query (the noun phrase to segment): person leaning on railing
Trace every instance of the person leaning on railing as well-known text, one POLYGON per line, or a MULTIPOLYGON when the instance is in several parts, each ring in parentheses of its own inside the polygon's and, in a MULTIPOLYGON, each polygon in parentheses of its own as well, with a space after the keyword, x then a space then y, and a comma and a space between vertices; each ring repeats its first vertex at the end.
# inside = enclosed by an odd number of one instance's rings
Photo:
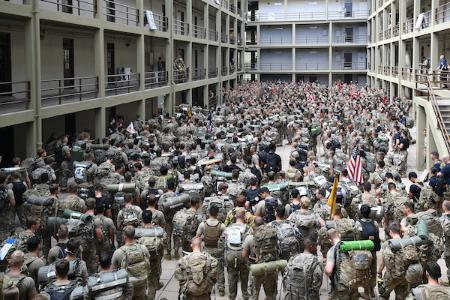
MULTIPOLYGON (((448 81, 448 62, 444 55, 441 55, 440 58, 439 62, 439 66, 437 68, 438 71, 440 71, 440 81, 443 82, 444 82, 443 87, 446 88, 449 86, 445 83, 448 81)), ((442 88, 442 83, 441 86, 442 88)))

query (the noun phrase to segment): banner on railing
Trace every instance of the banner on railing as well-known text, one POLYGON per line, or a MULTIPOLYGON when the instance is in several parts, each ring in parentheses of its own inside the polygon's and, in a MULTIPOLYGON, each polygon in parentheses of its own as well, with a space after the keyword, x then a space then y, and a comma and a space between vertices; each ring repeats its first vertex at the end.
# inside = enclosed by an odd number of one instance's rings
POLYGON ((157 28, 156 24, 154 20, 153 12, 148 10, 145 11, 146 24, 146 28, 149 28, 151 30, 157 30, 157 28))
POLYGON ((424 13, 423 13, 419 14, 419 15, 416 22, 415 28, 416 30, 420 30, 422 28, 422 24, 424 20, 424 13))

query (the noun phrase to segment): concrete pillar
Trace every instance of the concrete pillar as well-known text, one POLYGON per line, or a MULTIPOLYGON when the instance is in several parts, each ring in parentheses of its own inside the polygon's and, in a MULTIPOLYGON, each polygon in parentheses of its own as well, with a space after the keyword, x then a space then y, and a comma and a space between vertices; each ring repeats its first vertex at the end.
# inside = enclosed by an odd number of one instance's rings
POLYGON ((296 24, 294 24, 296 23, 292 24, 292 44, 294 48, 296 44, 296 24))
MULTIPOLYGON (((25 44, 28 49, 31 49, 30 57, 27 57, 27 74, 29 77, 31 85, 30 97, 31 107, 29 107, 35 111, 34 126, 33 124, 34 132, 34 138, 31 145, 34 145, 34 148, 38 148, 42 146, 42 120, 40 116, 41 100, 41 64, 40 27, 39 4, 39 0, 34 0, 32 3, 32 20, 26 23, 25 34, 25 44)), ((30 152, 34 154, 36 149, 27 149, 27 152, 30 152)))
POLYGON ((100 139, 106 136, 106 111, 105 107, 101 107, 96 109, 95 110, 95 137, 100 139))
POLYGON ((193 67, 192 52, 193 54, 192 46, 192 42, 189 42, 187 46, 186 57, 186 67, 187 65, 189 69, 188 72, 188 81, 192 80, 193 67))
POLYGON ((440 44, 439 38, 439 34, 435 32, 433 32, 432 34, 431 32, 430 46, 431 70, 435 69, 439 64, 439 57, 441 53, 439 53, 439 42, 440 44))
POLYGON ((145 90, 145 36, 143 35, 139 35, 137 39, 137 49, 136 53, 137 57, 137 73, 138 73, 140 77, 139 88, 140 92, 145 90))
POLYGON ((165 96, 164 103, 164 113, 168 113, 172 116, 174 112, 174 100, 173 102, 174 97, 174 93, 170 93, 165 96))
MULTIPOLYGON (((144 25, 144 0, 136 0, 136 7, 138 10, 138 15, 139 13, 138 19, 139 17, 139 24, 138 22, 139 27, 143 27, 144 25)), ((99 1, 96 1, 101 3, 103 1, 97 0, 99 1)))
MULTIPOLYGON (((425 138, 424 131, 427 125, 426 116, 425 111, 423 107, 419 105, 416 105, 416 124, 417 128, 416 139, 416 166, 417 170, 423 170, 424 166, 425 157, 424 156, 424 152, 425 138)), ((427 134, 428 136, 430 132, 428 130, 427 134)))
POLYGON ((436 16, 435 11, 436 13, 436 9, 439 7, 439 3, 440 1, 438 0, 431 0, 431 24, 435 24, 436 16))
POLYGON ((94 37, 94 45, 95 67, 95 73, 98 78, 98 98, 105 98, 105 90, 106 84, 105 75, 106 77, 105 56, 104 49, 105 45, 104 36, 104 32, 103 28, 99 28, 101 29, 96 30, 94 37))
POLYGON ((411 67, 414 69, 419 69, 419 65, 421 57, 420 56, 420 47, 419 38, 415 37, 413 39, 413 51, 411 67))
POLYGON ((292 69, 295 74, 296 66, 296 49, 294 48, 292 48, 292 69))
POLYGON ((147 100, 143 99, 139 101, 138 102, 137 110, 136 114, 139 118, 139 119, 143 121, 146 120, 146 101, 147 100))
POLYGON ((425 159, 426 163, 426 166, 425 166, 427 170, 430 170, 432 166, 431 156, 430 153, 434 151, 438 151, 439 152, 436 145, 432 130, 431 129, 429 122, 427 125, 427 134, 426 139, 427 137, 427 142, 428 148, 425 154, 426 155, 425 159))
POLYGON ((203 107, 206 108, 208 107, 209 109, 209 85, 205 85, 203 88, 203 107))

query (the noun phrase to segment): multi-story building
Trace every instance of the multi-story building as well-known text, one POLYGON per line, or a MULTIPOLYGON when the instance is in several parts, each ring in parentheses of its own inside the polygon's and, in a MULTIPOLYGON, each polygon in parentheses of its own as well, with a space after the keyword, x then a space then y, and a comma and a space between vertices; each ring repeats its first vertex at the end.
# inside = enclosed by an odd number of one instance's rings
POLYGON ((248 0, 248 14, 246 30, 246 39, 245 66, 247 78, 264 80, 303 81, 319 82, 325 84, 338 80, 342 80, 346 82, 355 81, 365 84, 367 75, 367 19, 369 15, 369 8, 367 0, 263 0, 257 1, 248 0))
POLYGON ((221 102, 221 91, 223 87, 233 87, 243 76, 244 35, 246 7, 246 0, 28 0, 0 0, 0 138, 2 142, 0 154, 8 161, 13 155, 29 156, 52 135, 73 134, 85 129, 89 130, 95 138, 105 136, 107 126, 114 116, 121 115, 127 120, 148 118, 158 113, 173 113, 175 107, 183 103, 211 107, 221 102))
POLYGON ((437 151, 442 155, 448 155, 450 148, 448 132, 450 132, 450 100, 449 85, 445 84, 448 80, 447 75, 436 72, 439 62, 440 54, 450 58, 449 38, 450 28, 450 4, 448 0, 373 0, 369 2, 371 13, 368 19, 369 42, 368 47, 368 82, 370 86, 383 88, 391 99, 397 96, 413 99, 417 131, 417 140, 416 167, 420 170, 431 165, 429 152, 437 151))

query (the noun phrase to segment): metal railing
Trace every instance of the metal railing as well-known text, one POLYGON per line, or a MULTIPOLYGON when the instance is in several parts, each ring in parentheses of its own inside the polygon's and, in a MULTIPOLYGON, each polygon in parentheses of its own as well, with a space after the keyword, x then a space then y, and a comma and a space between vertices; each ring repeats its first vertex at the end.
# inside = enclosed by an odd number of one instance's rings
POLYGON ((292 44, 292 36, 287 37, 282 35, 277 35, 279 36, 275 36, 261 37, 259 43, 261 45, 280 44, 292 44))
POLYGON ((414 82, 415 78, 415 76, 416 70, 412 68, 401 68, 401 78, 406 81, 413 82, 414 82))
POLYGON ((237 69, 237 71, 242 71, 243 69, 242 64, 238 64, 237 69))
POLYGON ((174 83, 178 84, 179 83, 184 83, 188 81, 189 81, 189 67, 188 67, 184 69, 186 70, 174 70, 173 73, 173 79, 174 83))
POLYGON ((328 19, 333 20, 343 19, 347 18, 366 19, 368 18, 369 14, 369 10, 355 10, 347 11, 343 10, 345 11, 329 11, 328 14, 328 19))
POLYGON ((220 2, 220 6, 226 9, 228 9, 229 5, 229 4, 228 0, 221 0, 220 2))
POLYGON ((258 69, 258 63, 254 62, 255 63, 245 63, 244 66, 245 71, 257 71, 258 69))
POLYGON ((378 0, 378 8, 381 8, 383 6, 384 2, 384 0, 378 0))
POLYGON ((224 33, 221 33, 221 42, 223 43, 227 43, 228 41, 228 35, 224 33))
POLYGON ((221 71, 221 75, 224 76, 228 75, 228 67, 224 66, 222 66, 221 71))
POLYGON ((317 36, 300 36, 296 38, 296 44, 308 44, 306 45, 313 44, 328 44, 329 42, 329 38, 328 34, 327 36, 315 35, 317 36))
POLYGON ((230 74, 231 74, 235 73, 236 69, 236 66, 234 65, 230 65, 230 74))
POLYGON ((383 66, 380 66, 380 64, 377 68, 378 75, 379 74, 383 74, 383 66))
POLYGON ((446 22, 450 21, 450 3, 446 3, 436 8, 435 15, 435 23, 437 24, 446 22))
POLYGON ((236 12, 236 8, 234 4, 231 3, 229 6, 229 8, 230 12, 235 13, 236 12))
POLYGON ((367 68, 367 66, 365 62, 355 62, 351 61, 353 62, 347 62, 337 63, 333 64, 333 69, 336 70, 366 70, 367 68))
POLYGON ((210 68, 208 71, 208 78, 214 78, 218 76, 218 68, 210 68))
POLYGON ((290 71, 293 69, 293 65, 289 63, 288 64, 280 63, 260 63, 259 66, 259 70, 262 71, 290 71))
POLYGON ((378 40, 380 41, 384 39, 384 32, 382 31, 381 30, 378 34, 378 40))
POLYGON ((189 34, 189 24, 180 20, 175 19, 173 25, 173 33, 175 34, 188 36, 189 34))
POLYGON ((168 29, 168 17, 165 17, 165 16, 153 13, 153 17, 155 25, 156 26, 158 31, 166 32, 168 29))
POLYGON ((422 27, 423 29, 426 28, 430 27, 431 23, 431 15, 432 17, 431 13, 433 12, 430 11, 428 11, 423 13, 423 18, 422 27))
POLYGON ((218 41, 218 32, 214 30, 209 30, 208 32, 208 36, 209 40, 214 41, 218 41))
POLYGON ((167 85, 168 81, 168 71, 153 71, 151 72, 145 72, 144 77, 144 84, 146 89, 150 89, 167 85))
POLYGON ((242 10, 239 8, 237 8, 237 15, 242 16, 242 10))
POLYGON ((27 110, 30 102, 31 96, 31 86, 30 81, 17 81, 13 82, 0 82, 0 90, 4 90, 4 92, 0 92, 0 114, 10 112, 23 110, 27 110))
POLYGON ((272 13, 255 13, 254 20, 252 15, 247 16, 247 20, 250 22, 255 22, 286 21, 310 21, 315 20, 315 21, 328 19, 333 20, 346 19, 353 18, 360 19, 364 19, 368 18, 369 14, 369 10, 344 10, 340 11, 328 11, 328 14, 326 11, 306 12, 280 13, 282 12, 272 13))
POLYGON ((397 77, 399 74, 399 67, 397 66, 392 66, 391 69, 391 76, 393 77, 397 77))
POLYGON ((329 68, 329 64, 327 63, 300 63, 296 64, 296 70, 300 70, 301 71, 306 70, 311 71, 324 70, 328 70, 329 68))
POLYGON ((408 19, 403 23, 403 34, 406 34, 414 31, 414 19, 412 18, 408 19))
POLYGON ((390 66, 383 66, 383 74, 387 76, 391 75, 390 74, 390 66))
POLYGON ((334 36, 333 39, 333 43, 338 44, 354 44, 363 43, 363 44, 367 43, 368 39, 367 35, 340 35, 338 36, 334 36))
POLYGON ((63 104, 63 102, 68 102, 81 101, 89 99, 94 99, 98 97, 98 76, 91 76, 89 77, 59 78, 60 79, 49 79, 41 80, 41 100, 43 106, 59 104, 63 104))
POLYGON ((122 74, 106 75, 106 82, 105 91, 107 96, 111 95, 115 95, 128 93, 139 90, 140 78, 140 73, 131 73, 128 75, 122 74))
POLYGON ((439 90, 443 89, 450 90, 450 71, 435 71, 423 69, 424 70, 417 70, 415 74, 416 89, 420 88, 419 84, 426 84, 424 85, 430 84, 434 90, 439 90))
POLYGON ((239 35, 237 39, 237 44, 238 46, 242 46, 242 39, 239 35))
POLYGON ((428 93, 428 100, 432 105, 434 113, 435 113, 438 126, 444 136, 444 140, 448 153, 450 150, 450 146, 449 135, 442 116, 440 110, 439 105, 436 100, 434 90, 434 84, 437 83, 440 85, 444 83, 450 84, 450 82, 448 79, 449 72, 442 73, 444 72, 432 72, 428 74, 416 74, 417 77, 416 82, 416 90, 419 86, 419 84, 425 85, 428 93), (435 79, 437 75, 439 79, 436 81, 435 79), (445 78, 442 77, 445 76, 445 78))
POLYGON ((236 37, 234 35, 230 35, 229 38, 230 43, 229 41, 230 44, 235 44, 236 42, 236 37))
POLYGON ((137 26, 139 23, 139 9, 122 4, 117 2, 113 0, 103 0, 104 4, 104 13, 107 21, 116 23, 129 25, 133 25, 137 26))
POLYGON ((198 69, 193 69, 192 78, 192 80, 202 80, 206 78, 206 69, 204 68, 196 68, 198 69))
POLYGON ((41 0, 41 2, 50 4, 52 5, 45 5, 44 8, 50 9, 55 7, 57 11, 71 14, 75 14, 79 16, 91 17, 95 17, 97 13, 97 0, 74 0, 70 1, 66 0, 41 0))
POLYGON ((192 26, 193 36, 193 37, 202 39, 206 39, 207 35, 207 31, 206 28, 200 26, 194 25, 192 26))
POLYGON ((401 25, 397 24, 393 27, 392 34, 392 36, 395 37, 399 36, 400 26, 401 25))
POLYGON ((392 34, 391 33, 391 29, 389 25, 389 28, 385 30, 384 31, 384 35, 385 39, 387 39, 391 38, 392 34))

